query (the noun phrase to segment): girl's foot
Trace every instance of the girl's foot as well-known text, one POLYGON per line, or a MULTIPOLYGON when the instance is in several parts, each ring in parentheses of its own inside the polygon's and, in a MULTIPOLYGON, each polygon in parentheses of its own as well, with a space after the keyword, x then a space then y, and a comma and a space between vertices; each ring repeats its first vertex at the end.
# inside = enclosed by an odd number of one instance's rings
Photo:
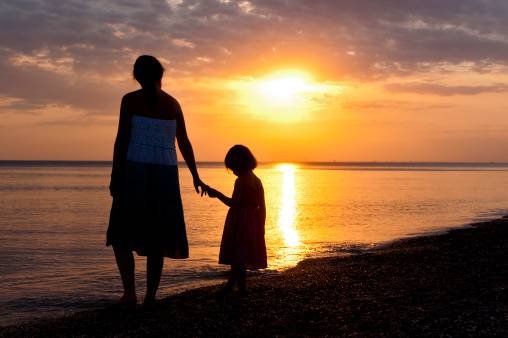
POLYGON ((237 292, 238 297, 242 297, 241 298, 248 296, 248 292, 246 288, 238 288, 238 294, 237 292))
POLYGON ((225 296, 231 294, 233 290, 233 288, 229 283, 225 285, 220 287, 219 288, 216 292, 216 296, 220 298, 225 296))

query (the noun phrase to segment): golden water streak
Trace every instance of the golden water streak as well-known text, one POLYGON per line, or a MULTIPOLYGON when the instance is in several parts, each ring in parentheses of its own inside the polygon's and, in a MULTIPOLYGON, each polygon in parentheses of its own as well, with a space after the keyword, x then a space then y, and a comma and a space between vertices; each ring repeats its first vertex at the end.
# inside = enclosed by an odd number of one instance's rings
POLYGON ((277 166, 277 169, 282 172, 282 189, 280 206, 281 205, 278 224, 284 238, 284 240, 287 246, 294 247, 298 246, 300 242, 299 236, 295 226, 296 212, 295 171, 295 166, 288 164, 282 164, 277 166))

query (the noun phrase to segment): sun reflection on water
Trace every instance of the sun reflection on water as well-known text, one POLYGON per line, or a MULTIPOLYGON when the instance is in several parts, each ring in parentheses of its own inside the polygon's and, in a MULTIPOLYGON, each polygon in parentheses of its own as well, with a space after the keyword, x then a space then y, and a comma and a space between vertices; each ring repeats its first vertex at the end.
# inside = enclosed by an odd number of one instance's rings
POLYGON ((278 226, 282 233, 286 245, 290 247, 296 247, 300 245, 299 235, 295 227, 296 213, 296 203, 295 180, 295 172, 296 166, 291 164, 280 164, 276 167, 278 171, 282 172, 282 178, 281 205, 278 220, 278 226))

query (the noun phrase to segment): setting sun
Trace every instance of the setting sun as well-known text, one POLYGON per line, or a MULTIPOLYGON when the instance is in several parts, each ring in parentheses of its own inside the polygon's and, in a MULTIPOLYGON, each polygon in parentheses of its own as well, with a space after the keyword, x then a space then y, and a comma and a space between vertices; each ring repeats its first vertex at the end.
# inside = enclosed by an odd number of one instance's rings
POLYGON ((237 101, 244 111, 254 116, 265 119, 282 122, 296 122, 311 118, 311 113, 316 110, 320 109, 320 103, 326 95, 339 95, 342 91, 344 87, 336 83, 320 82, 316 81, 310 73, 300 70, 291 70, 277 71, 258 78, 244 78, 232 81, 229 86, 236 91, 237 101))
POLYGON ((258 89, 266 98, 281 102, 288 102, 288 100, 294 99, 295 95, 311 90, 308 80, 302 74, 294 73, 295 74, 276 75, 263 80, 259 80, 258 89))

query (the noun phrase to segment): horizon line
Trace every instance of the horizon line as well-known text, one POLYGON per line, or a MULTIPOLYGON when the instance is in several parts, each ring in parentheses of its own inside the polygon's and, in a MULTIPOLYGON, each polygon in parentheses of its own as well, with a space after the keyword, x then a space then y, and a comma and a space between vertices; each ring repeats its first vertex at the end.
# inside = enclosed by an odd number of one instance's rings
MULTIPOLYGON (((423 164, 421 165, 430 164, 440 164, 461 165, 465 165, 469 164, 474 165, 482 164, 497 165, 508 165, 508 162, 496 161, 384 161, 380 160, 364 161, 338 161, 334 160, 330 161, 308 161, 286 160, 280 161, 258 161, 258 163, 263 165, 272 164, 292 163, 293 164, 319 164, 323 165, 327 164, 342 165, 383 164, 392 164, 390 165, 399 164, 423 164)), ((77 163, 112 163, 112 160, 40 160, 26 159, 20 160, 4 159, 0 159, 0 163, 77 163)), ((201 163, 204 164, 224 164, 223 160, 208 160, 206 161, 196 161, 197 164, 201 163)), ((178 165, 186 165, 185 161, 178 161, 178 165)))

